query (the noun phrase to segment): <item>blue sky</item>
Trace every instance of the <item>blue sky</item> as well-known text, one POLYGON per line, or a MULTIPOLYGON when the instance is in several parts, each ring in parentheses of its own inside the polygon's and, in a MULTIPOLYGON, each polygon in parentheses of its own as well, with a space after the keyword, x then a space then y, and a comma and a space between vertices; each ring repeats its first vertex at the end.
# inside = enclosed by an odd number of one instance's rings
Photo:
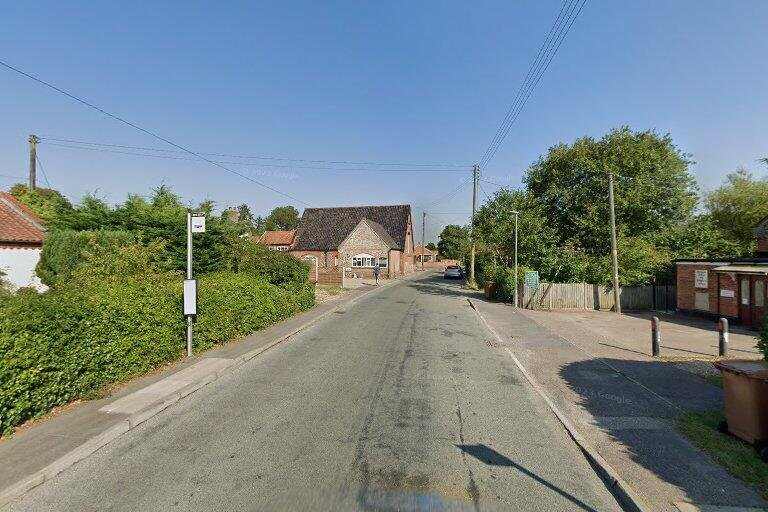
MULTIPOLYGON (((139 3, 43 2, 5 6, 0 25, 0 58, 197 151, 323 160, 470 164, 480 159, 561 5, 557 0, 507 2, 181 2, 150 6, 139 3)), ((614 2, 590 0, 499 152, 483 173, 488 179, 517 186, 525 168, 554 144, 587 134, 597 136, 619 125, 671 133, 676 143, 696 160, 693 170, 703 190, 716 186, 726 173, 742 165, 766 175, 755 159, 768 155, 768 1, 712 1, 614 2)), ((212 199, 222 206, 247 203, 260 214, 287 200, 205 163, 71 149, 42 142, 38 154, 51 184, 74 200, 91 191, 115 203, 130 192, 144 194, 163 182, 190 200, 212 199)), ((163 144, 4 69, 0 69, 0 175, 21 176, 27 171, 27 134, 97 142, 163 148, 163 144)), ((254 165, 235 168, 314 205, 398 203, 425 204, 455 187, 465 175, 457 173, 337 173, 300 168, 302 164, 253 159, 254 165), (293 167, 266 167, 254 163, 288 165, 293 167)), ((457 195, 432 207, 432 211, 459 212, 469 210, 470 190, 468 186, 457 195)), ((466 215, 430 216, 428 238, 446 222, 466 222, 466 215)), ((16 180, 0 176, 4 189, 16 180)))

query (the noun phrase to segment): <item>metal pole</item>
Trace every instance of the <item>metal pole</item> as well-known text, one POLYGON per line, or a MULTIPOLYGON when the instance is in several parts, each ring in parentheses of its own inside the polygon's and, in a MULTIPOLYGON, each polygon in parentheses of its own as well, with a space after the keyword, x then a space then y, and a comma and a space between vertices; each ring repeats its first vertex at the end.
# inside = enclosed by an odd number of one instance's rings
POLYGON ((658 317, 654 316, 651 320, 652 340, 652 353, 653 357, 658 357, 660 353, 661 334, 660 329, 660 321, 658 317))
POLYGON ((612 278, 613 284, 613 290, 615 305, 614 313, 621 314, 620 294, 618 268, 617 245, 616 228, 615 211, 614 194, 613 175, 611 171, 608 172, 609 188, 610 222, 611 226, 611 250, 613 270, 613 274, 612 278))
POLYGON ((472 213, 470 229, 471 246, 470 253, 470 276, 469 283, 471 287, 476 286, 475 277, 475 253, 476 249, 475 242, 475 225, 476 204, 479 167, 478 165, 473 165, 473 184, 472 207, 472 213))
POLYGON ((426 212, 423 212, 422 225, 422 244, 421 265, 421 269, 424 270, 424 253, 426 252, 425 235, 426 212))
POLYGON ((39 140, 36 135, 32 134, 28 138, 29 146, 29 183, 28 188, 30 192, 36 189, 36 164, 37 160, 36 153, 36 146, 39 140))
MULTIPOLYGON (((187 216, 187 279, 192 279, 192 266, 193 262, 192 255, 192 213, 188 211, 187 216)), ((187 356, 190 357, 193 355, 193 320, 192 315, 187 315, 187 328, 186 332, 187 344, 187 356)))
POLYGON ((727 318, 720 318, 719 321, 718 332, 719 330, 719 356, 723 357, 727 356, 728 351, 729 339, 729 326, 727 318))
POLYGON ((516 211, 514 212, 515 218, 514 247, 514 280, 515 284, 514 289, 514 307, 517 308, 518 306, 518 217, 519 213, 516 211))

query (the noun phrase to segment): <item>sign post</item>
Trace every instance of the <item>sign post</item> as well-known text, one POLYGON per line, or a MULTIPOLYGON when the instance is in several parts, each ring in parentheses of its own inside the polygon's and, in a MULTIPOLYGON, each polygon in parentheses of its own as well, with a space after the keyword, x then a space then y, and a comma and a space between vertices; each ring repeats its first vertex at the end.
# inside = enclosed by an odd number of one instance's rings
POLYGON ((205 232, 205 217, 204 213, 199 213, 187 212, 187 274, 184 283, 184 295, 183 299, 184 313, 186 317, 187 327, 186 335, 187 347, 187 356, 191 357, 193 353, 193 322, 197 312, 196 306, 197 302, 197 284, 195 279, 193 279, 193 233, 201 233, 205 232))

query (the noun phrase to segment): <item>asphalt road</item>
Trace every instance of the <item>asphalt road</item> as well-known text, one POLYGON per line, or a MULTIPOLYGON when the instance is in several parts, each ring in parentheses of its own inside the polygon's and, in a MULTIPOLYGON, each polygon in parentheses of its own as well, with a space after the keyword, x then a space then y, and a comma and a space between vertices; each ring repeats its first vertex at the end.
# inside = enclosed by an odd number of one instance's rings
POLYGON ((126 511, 207 510, 359 510, 382 511, 439 510, 594 511, 621 510, 551 413, 500 349, 489 346, 490 335, 479 322, 457 284, 432 275, 402 282, 369 295, 175 405, 52 480, 32 490, 13 510, 126 511))

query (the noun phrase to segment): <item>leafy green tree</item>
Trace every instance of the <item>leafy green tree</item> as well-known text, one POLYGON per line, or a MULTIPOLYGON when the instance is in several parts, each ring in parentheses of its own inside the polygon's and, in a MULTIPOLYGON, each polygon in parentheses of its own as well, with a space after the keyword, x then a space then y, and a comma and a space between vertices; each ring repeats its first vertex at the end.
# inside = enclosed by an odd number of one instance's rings
POLYGON ((265 228, 270 231, 275 230, 292 230, 299 226, 299 211, 294 207, 289 205, 274 208, 266 218, 265 221, 265 228))
POLYGON ((589 137, 580 138, 570 145, 560 144, 550 149, 548 153, 529 169, 524 179, 528 191, 542 204, 550 223, 555 226, 560 246, 571 246, 592 256, 602 256, 610 251, 610 230, 608 220, 607 173, 612 172, 615 178, 615 195, 617 222, 626 237, 645 237, 670 228, 690 218, 697 203, 697 191, 695 181, 689 171, 690 159, 674 145, 669 135, 661 136, 652 131, 636 132, 625 127, 611 131, 599 140, 589 137))
POLYGON ((437 247, 435 243, 431 242, 426 244, 425 248, 432 251, 436 251, 437 249, 437 247))
POLYGON ((750 172, 742 168, 727 175, 724 184, 706 196, 705 205, 710 214, 715 226, 721 230, 730 239, 736 242, 741 249, 739 252, 743 254, 751 252, 755 243, 753 230, 760 220, 768 215, 768 180, 755 178, 750 172))
POLYGON ((438 251, 441 257, 447 259, 462 259, 467 252, 470 244, 469 231, 466 227, 455 225, 446 225, 439 236, 438 251))
POLYGON ((66 215, 73 209, 70 201, 59 192, 53 189, 41 188, 35 188, 31 192, 25 184, 16 184, 10 190, 10 194, 27 206, 47 223, 53 221, 60 215, 66 215))

